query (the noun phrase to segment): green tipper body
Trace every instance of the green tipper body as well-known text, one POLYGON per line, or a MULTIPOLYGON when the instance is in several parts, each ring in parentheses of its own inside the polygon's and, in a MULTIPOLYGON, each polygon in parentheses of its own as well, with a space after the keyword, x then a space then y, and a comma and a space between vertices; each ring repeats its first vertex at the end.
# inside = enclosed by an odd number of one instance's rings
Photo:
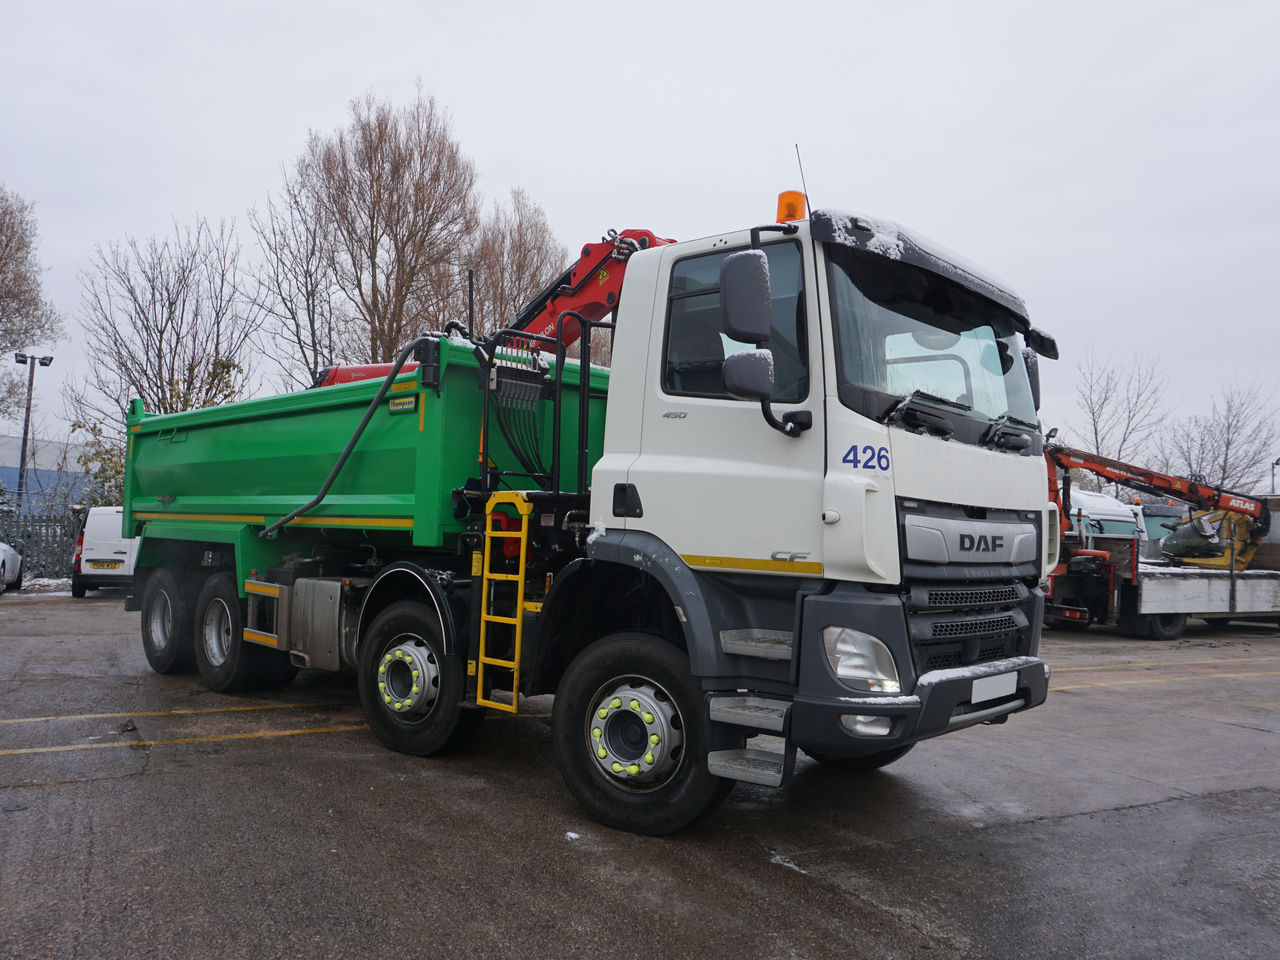
MULTIPOLYGON (((125 536, 141 535, 140 568, 164 563, 165 541, 234 546, 239 587, 252 569, 263 571, 291 554, 307 554, 318 541, 354 540, 396 550, 451 551, 466 522, 455 518, 451 492, 481 475, 479 460, 484 394, 480 386, 480 366, 468 343, 440 340, 439 387, 422 385, 423 369, 398 375, 323 502, 269 539, 260 539, 261 530, 316 496, 383 381, 369 380, 168 415, 148 415, 136 400, 129 414, 123 524, 125 536)), ((567 491, 577 489, 579 367, 569 362, 563 375, 561 485, 567 491)), ((599 458, 602 446, 608 371, 592 369, 588 469, 599 458)), ((551 465, 553 402, 541 399, 533 410, 543 462, 551 465)), ((498 469, 518 472, 521 468, 491 415, 490 462, 498 469)), ((512 488, 536 488, 535 482, 510 478, 512 488)))

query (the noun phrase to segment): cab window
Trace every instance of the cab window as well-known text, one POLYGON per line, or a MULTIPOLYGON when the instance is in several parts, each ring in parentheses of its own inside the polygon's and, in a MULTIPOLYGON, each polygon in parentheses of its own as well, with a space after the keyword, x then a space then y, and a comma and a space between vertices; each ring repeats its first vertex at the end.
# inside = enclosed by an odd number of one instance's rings
MULTIPOLYGON (((730 339, 723 331, 720 313, 719 270, 724 258, 737 250, 722 250, 710 254, 682 259, 673 265, 668 304, 662 387, 668 394, 730 398, 724 389, 722 369, 725 357, 744 350, 753 349, 753 345, 730 339)), ((799 245, 790 241, 763 245, 770 267, 772 328, 767 347, 773 352, 775 377, 774 401, 795 402, 805 399, 808 389, 806 326, 803 280, 803 259, 799 245)))

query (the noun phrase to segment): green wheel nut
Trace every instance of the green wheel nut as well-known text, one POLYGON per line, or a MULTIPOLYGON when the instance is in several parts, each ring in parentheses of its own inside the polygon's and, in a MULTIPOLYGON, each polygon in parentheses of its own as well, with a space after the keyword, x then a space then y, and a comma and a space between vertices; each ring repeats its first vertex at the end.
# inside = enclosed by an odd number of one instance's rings
POLYGON ((653 753, 649 752, 644 756, 644 760, 646 764, 652 765, 655 759, 653 753))
POLYGON ((420 688, 416 685, 412 687, 411 693, 415 695, 419 693, 420 692, 420 688))
POLYGON ((392 698, 388 695, 384 695, 384 702, 388 704, 392 703, 392 698))
POLYGON ((639 701, 635 699, 632 699, 629 704, 630 708, 635 711, 640 711, 640 706, 639 701))
POLYGON ((619 762, 615 761, 612 765, 611 770, 616 773, 621 773, 623 770, 623 765, 619 762))
POLYGON ((650 744, 656 746, 660 742, 660 738, 658 734, 652 734, 649 739, 650 744))
POLYGON ((602 729, 598 727, 592 728, 592 735, 594 739, 599 740, 602 736, 602 729))
POLYGON ((412 670, 412 678, 416 680, 420 677, 420 670, 412 670))
POLYGON ((601 720, 607 718, 609 711, 607 708, 603 708, 598 711, 597 715, 601 720))
POLYGON ((380 691, 381 691, 385 692, 386 686, 385 682, 379 682, 378 686, 380 691))
POLYGON ((640 771, 640 767, 635 764, 627 766, 626 770, 629 775, 637 775, 640 771))
POLYGON ((616 709, 622 707, 622 700, 616 697, 611 700, 610 705, 609 703, 610 708, 616 709))
POLYGON ((597 755, 600 759, 604 759, 607 755, 607 751, 602 747, 597 748, 597 755))
POLYGON ((650 713, 646 712, 641 715, 643 719, 646 724, 650 724, 654 722, 654 715, 650 713))

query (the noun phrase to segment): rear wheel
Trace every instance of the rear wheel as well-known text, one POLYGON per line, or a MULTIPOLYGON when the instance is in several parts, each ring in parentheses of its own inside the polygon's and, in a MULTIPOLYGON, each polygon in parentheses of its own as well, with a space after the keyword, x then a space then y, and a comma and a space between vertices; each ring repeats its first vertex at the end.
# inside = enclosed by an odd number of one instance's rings
POLYGON ((270 652, 243 642, 243 607, 230 573, 220 571, 207 578, 196 601, 194 616, 194 644, 196 664, 202 681, 210 690, 223 693, 236 692, 264 682, 272 665, 270 652))
POLYGON ((834 757, 806 750, 805 753, 814 760, 831 768, 850 772, 865 773, 874 771, 895 762, 911 750, 915 744, 907 744, 895 748, 857 757, 834 757))
POLYGON ((1172 641, 1178 639, 1184 631, 1187 623, 1187 614, 1163 614, 1149 616, 1149 634, 1152 639, 1160 641, 1172 641))
POLYGON ((71 586, 71 594, 73 598, 80 599, 85 597, 87 589, 83 582, 77 577, 73 575, 71 586))
POLYGON ((712 775, 706 765, 713 730, 706 719, 702 692, 690 675, 686 653, 657 636, 628 632, 608 636, 589 647, 574 660, 559 684, 553 711, 553 749, 557 764, 571 793, 595 820, 619 829, 657 836, 681 829, 713 810, 727 795, 735 782, 712 775))
POLYGON ((484 717, 480 709, 463 709, 464 676, 461 662, 457 656, 445 656, 441 620, 430 606, 417 601, 398 601, 388 607, 375 618, 361 642, 358 658, 358 687, 364 713, 374 734, 388 747, 399 752, 419 756, 431 755, 461 743, 474 731, 484 717))
POLYGON ((18 573, 14 582, 10 585, 9 589, 16 591, 22 590, 24 571, 25 573, 25 563, 23 558, 19 558, 18 573))
MULTIPOLYGON (((190 602, 183 588, 168 568, 158 568, 147 579, 142 595, 141 630, 144 652, 152 669, 161 674, 189 673, 195 666, 191 632, 192 618, 190 602)), ((85 593, 85 588, 73 578, 72 596, 82 598, 85 593)))

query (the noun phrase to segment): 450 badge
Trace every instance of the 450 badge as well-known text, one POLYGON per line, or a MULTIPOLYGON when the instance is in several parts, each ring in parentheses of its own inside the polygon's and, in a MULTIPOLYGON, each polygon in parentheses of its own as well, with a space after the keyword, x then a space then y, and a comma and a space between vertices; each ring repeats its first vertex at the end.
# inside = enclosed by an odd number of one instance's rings
POLYGON ((846 451, 841 462, 849 464, 855 469, 874 470, 886 472, 890 470, 890 458, 888 448, 884 446, 877 447, 870 445, 861 445, 855 444, 846 451))

